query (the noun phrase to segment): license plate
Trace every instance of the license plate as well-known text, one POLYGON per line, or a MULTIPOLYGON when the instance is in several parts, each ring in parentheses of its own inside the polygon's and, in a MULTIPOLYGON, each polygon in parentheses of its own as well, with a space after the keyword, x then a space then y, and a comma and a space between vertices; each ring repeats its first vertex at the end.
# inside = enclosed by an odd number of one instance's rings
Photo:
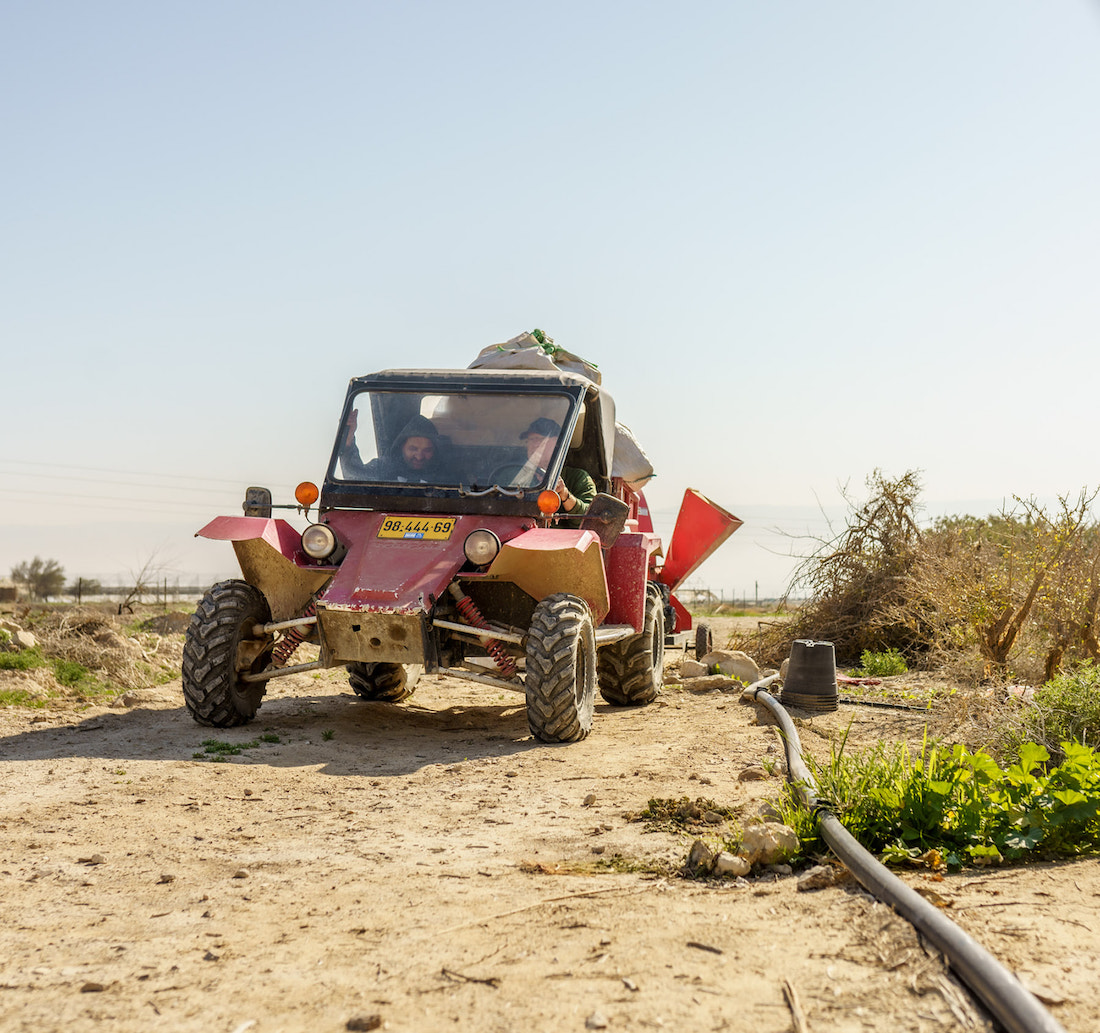
POLYGON ((450 539, 458 518, 387 517, 383 521, 376 537, 386 539, 431 540, 444 541, 450 539))

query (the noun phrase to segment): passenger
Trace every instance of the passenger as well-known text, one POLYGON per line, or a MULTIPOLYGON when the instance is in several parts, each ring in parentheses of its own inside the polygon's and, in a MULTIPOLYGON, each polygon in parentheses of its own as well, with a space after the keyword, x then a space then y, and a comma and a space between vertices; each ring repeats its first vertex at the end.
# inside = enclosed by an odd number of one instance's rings
POLYGON ((412 417, 391 445, 386 455, 373 459, 366 464, 362 464, 354 438, 354 427, 350 424, 357 418, 354 413, 349 425, 348 439, 341 460, 345 476, 370 481, 409 483, 446 483, 446 470, 440 455, 440 440, 434 424, 427 418, 419 415, 412 417))
MULTIPOLYGON (((541 481, 561 432, 561 425, 546 416, 534 420, 520 436, 527 448, 528 460, 524 467, 525 475, 529 470, 529 478, 525 482, 533 486, 541 481)), ((562 498, 562 510, 572 516, 579 516, 586 513, 597 492, 596 484, 587 472, 579 468, 565 467, 553 489, 562 498)), ((515 483, 525 483, 520 478, 515 483)))

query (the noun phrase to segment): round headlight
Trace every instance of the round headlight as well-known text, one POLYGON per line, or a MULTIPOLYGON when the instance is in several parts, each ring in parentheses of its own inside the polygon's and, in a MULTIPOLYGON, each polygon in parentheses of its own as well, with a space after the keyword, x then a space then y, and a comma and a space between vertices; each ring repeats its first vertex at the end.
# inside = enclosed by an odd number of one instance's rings
POLYGON ((328 526, 323 524, 311 524, 302 534, 302 549, 310 557, 318 560, 327 558, 334 552, 337 546, 336 536, 328 526))
POLYGON ((492 562, 500 552, 501 546, 500 540, 492 531, 485 529, 479 529, 469 533, 464 542, 464 553, 469 562, 482 567, 492 562))

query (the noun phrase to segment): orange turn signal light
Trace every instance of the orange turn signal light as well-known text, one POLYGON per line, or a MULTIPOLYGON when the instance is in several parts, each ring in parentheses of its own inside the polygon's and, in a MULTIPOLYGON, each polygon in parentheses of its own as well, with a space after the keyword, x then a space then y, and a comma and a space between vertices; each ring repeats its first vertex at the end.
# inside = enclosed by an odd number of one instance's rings
POLYGON ((561 505, 561 500, 557 493, 551 490, 540 491, 537 501, 538 507, 541 513, 546 515, 550 515, 558 511, 561 505))
POLYGON ((319 491, 316 485, 311 482, 306 481, 300 483, 295 490, 295 498, 302 506, 309 507, 319 499, 319 491))

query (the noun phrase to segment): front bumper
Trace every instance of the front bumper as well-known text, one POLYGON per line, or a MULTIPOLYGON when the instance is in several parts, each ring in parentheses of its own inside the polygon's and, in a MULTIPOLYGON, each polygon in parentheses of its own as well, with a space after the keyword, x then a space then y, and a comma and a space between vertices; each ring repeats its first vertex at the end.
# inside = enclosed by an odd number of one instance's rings
POLYGON ((317 609, 318 625, 323 662, 328 666, 349 662, 390 662, 404 664, 426 663, 427 617, 422 611, 368 611, 320 603, 317 609))

